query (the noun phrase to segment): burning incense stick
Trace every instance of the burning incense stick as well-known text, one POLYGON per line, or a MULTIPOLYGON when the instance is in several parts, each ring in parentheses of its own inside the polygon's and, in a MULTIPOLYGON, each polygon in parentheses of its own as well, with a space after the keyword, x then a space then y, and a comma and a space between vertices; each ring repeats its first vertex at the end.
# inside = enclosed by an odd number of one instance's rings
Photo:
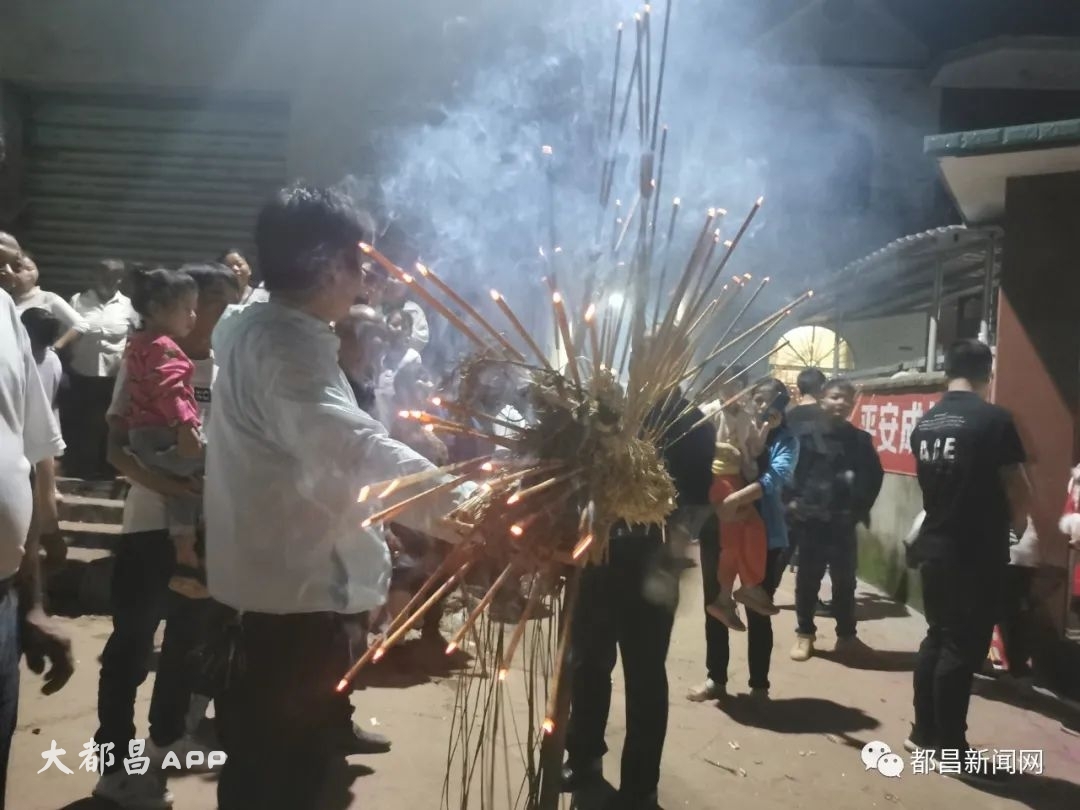
POLYGON ((545 734, 550 735, 555 729, 555 718, 558 713, 557 708, 560 696, 559 686, 562 685, 562 674, 568 655, 572 626, 580 589, 581 568, 575 568, 567 581, 566 590, 566 597, 561 619, 562 626, 552 681, 555 687, 550 690, 543 727, 545 734))
POLYGON ((525 328, 503 296, 493 288, 490 293, 492 299, 503 313, 540 362, 549 370, 554 370, 544 353, 525 328))
POLYGON ((437 287, 449 298, 466 312, 506 350, 507 354, 516 360, 523 361, 524 357, 500 332, 467 301, 426 266, 417 261, 416 266, 417 272, 426 280, 432 283, 437 287))
MULTIPOLYGON (((453 588, 468 573, 474 562, 470 560, 465 563, 448 579, 407 619, 379 645, 378 649, 383 654, 398 643, 419 620, 453 588)), ((381 657, 377 651, 374 658, 381 657)))
POLYGON ((767 275, 762 281, 749 299, 738 312, 735 317, 729 324, 719 339, 720 343, 727 338, 770 281, 770 279, 767 275))
POLYGON ((557 289, 552 296, 552 302, 555 309, 558 327, 563 339, 572 377, 576 386, 580 388, 581 384, 580 375, 577 366, 577 359, 575 346, 571 335, 563 298, 557 289))
POLYGON ((471 330, 459 316, 443 304, 432 294, 421 285, 416 283, 416 279, 396 266, 372 246, 365 243, 360 243, 360 250, 375 259, 380 265, 395 277, 417 292, 427 303, 444 317, 462 334, 476 344, 478 348, 486 351, 491 347, 471 330))
POLYGON ((454 635, 446 648, 446 654, 450 655, 457 650, 462 639, 470 630, 483 612, 491 603, 498 592, 514 570, 514 564, 510 563, 505 568, 470 614, 465 623, 454 635))
POLYGON ((475 467, 482 467, 490 462, 491 457, 487 456, 463 461, 441 467, 429 469, 417 473, 377 482, 362 487, 357 501, 363 503, 373 494, 377 495, 382 490, 391 485, 396 489, 423 482, 432 478, 475 467))
POLYGON ((710 280, 706 286, 705 290, 711 289, 719 278, 727 264, 764 202, 764 197, 759 197, 754 204, 716 268, 710 280))
POLYGON ((656 126, 660 116, 662 95, 663 91, 668 49, 668 39, 672 8, 674 0, 668 0, 666 4, 659 67, 653 119, 653 127, 651 137, 651 148, 655 151, 657 138, 657 130, 656 126))
MULTIPOLYGON (((442 561, 438 567, 421 586, 409 602, 390 623, 388 630, 392 632, 411 616, 414 609, 419 605, 430 588, 460 563, 460 554, 451 553, 442 561)), ((345 691, 363 666, 375 659, 379 650, 383 648, 384 637, 379 637, 352 666, 337 684, 336 691, 341 692, 345 691)))
POLYGON ((595 317, 596 309, 595 304, 590 303, 584 315, 584 320, 589 337, 590 347, 593 363, 593 386, 595 390, 598 387, 601 373, 601 356, 600 345, 596 330, 595 317))
POLYGON ((513 661, 516 651, 521 641, 528 624, 538 608, 541 596, 541 589, 538 581, 540 574, 534 576, 529 598, 518 623, 508 643, 503 652, 498 675, 500 680, 504 680, 513 661))
POLYGON ((455 488, 471 478, 473 474, 469 473, 446 481, 384 509, 364 519, 361 524, 361 528, 368 528, 374 524, 386 522, 414 506, 420 501, 455 488))

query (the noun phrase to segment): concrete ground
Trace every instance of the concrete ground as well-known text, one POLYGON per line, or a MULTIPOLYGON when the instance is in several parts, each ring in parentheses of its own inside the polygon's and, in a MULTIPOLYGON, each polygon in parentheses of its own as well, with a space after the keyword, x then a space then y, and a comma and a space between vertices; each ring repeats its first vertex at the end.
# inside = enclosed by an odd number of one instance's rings
MULTIPOLYGON (((731 807, 757 810, 903 808, 914 810, 955 810, 962 808, 1061 810, 1080 807, 1080 739, 1060 731, 1060 706, 995 684, 983 684, 971 707, 971 741, 986 748, 1043 750, 1045 774, 1018 778, 1011 785, 989 792, 937 775, 905 775, 892 780, 862 765, 859 751, 868 741, 881 740, 899 752, 911 720, 911 665, 924 626, 922 618, 864 588, 859 592, 860 635, 878 654, 861 668, 845 666, 824 654, 799 665, 787 658, 794 633, 793 576, 787 574, 778 595, 771 703, 761 708, 745 699, 745 639, 734 639, 731 678, 733 697, 722 706, 692 704, 683 699, 687 689, 702 678, 702 604, 698 569, 686 571, 668 666, 672 704, 660 802, 668 810, 731 807)), ((358 720, 392 737, 394 750, 383 756, 353 758, 334 808, 439 808, 455 679, 445 671, 435 676, 417 672, 410 678, 374 678, 376 685, 354 695, 358 720)), ((79 666, 72 682, 58 695, 43 697, 32 673, 24 672, 19 722, 8 772, 8 807, 20 810, 108 807, 89 798, 95 776, 79 771, 69 777, 53 769, 37 775, 51 739, 68 752, 64 761, 73 769, 79 765, 78 753, 94 732, 98 657, 111 627, 108 617, 86 616, 65 621, 72 635, 79 666)), ((189 776, 170 780, 178 808, 214 808, 214 777, 189 776)), ((616 694, 608 734, 612 750, 605 765, 608 779, 617 779, 619 743, 624 730, 621 676, 616 672, 616 694)), ((835 639, 830 620, 820 620, 819 647, 830 651, 835 639)), ((149 681, 139 692, 137 716, 144 731, 150 693, 149 681)))

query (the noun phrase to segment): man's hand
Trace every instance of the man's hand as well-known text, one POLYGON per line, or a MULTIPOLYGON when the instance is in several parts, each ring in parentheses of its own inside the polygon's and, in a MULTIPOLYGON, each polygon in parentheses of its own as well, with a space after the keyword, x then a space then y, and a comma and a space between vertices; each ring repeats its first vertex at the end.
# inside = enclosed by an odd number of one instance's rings
POLYGON ((53 694, 64 686, 73 674, 74 664, 70 641, 59 629, 53 620, 40 609, 33 609, 24 618, 21 636, 22 648, 27 660, 28 667, 36 674, 44 674, 43 694, 53 694), (45 670, 46 658, 51 666, 45 670))
POLYGON ((181 497, 198 496, 202 491, 202 478, 176 478, 147 470, 150 474, 145 482, 151 490, 165 497, 181 497))
POLYGON ((196 425, 180 425, 177 429, 177 453, 180 457, 191 459, 202 457, 204 451, 201 435, 196 425))

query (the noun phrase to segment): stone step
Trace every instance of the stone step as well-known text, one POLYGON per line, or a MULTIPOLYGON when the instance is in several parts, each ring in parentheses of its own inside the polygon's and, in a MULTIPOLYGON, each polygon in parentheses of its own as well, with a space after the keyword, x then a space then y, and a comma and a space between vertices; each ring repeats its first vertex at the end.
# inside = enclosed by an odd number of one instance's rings
POLYGON ((122 500, 126 495, 129 485, 126 479, 120 478, 108 481, 87 480, 62 476, 57 478, 57 489, 63 495, 72 495, 102 498, 117 500, 122 500))
POLYGON ((109 498, 61 493, 58 499, 58 510, 61 521, 77 523, 102 524, 121 524, 123 515, 123 501, 109 498))

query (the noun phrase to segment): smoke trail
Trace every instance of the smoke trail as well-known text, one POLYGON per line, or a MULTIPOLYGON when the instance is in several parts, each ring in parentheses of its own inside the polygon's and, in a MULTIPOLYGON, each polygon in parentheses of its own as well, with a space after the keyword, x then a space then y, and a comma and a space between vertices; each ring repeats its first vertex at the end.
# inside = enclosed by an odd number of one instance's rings
MULTIPOLYGON (((413 248, 478 300, 487 286, 523 290, 516 297, 542 292, 535 284, 542 271, 536 256, 554 228, 558 242, 571 250, 583 251, 594 242, 602 144, 614 47, 615 23, 641 8, 623 0, 554 0, 540 7, 515 4, 500 24, 486 31, 480 48, 474 36, 461 59, 472 71, 429 124, 382 131, 375 148, 381 157, 378 186, 384 216, 410 234, 413 248), (546 165, 540 147, 551 144, 554 159, 546 165)), ((900 234, 926 197, 912 183, 907 196, 875 208, 868 203, 878 140, 916 146, 925 126, 884 108, 876 96, 893 81, 887 73, 869 75, 784 64, 783 56, 760 49, 756 39, 774 20, 763 19, 762 4, 717 0, 675 0, 662 121, 671 127, 661 211, 676 194, 683 198, 684 229, 699 228, 698 212, 711 205, 726 207, 737 221, 760 193, 768 198, 731 269, 772 275, 776 282, 762 298, 783 297, 815 280, 816 276, 900 234)), ((636 184, 636 135, 619 159, 617 188, 632 189, 636 184)), ((443 29, 450 40, 467 30, 472 21, 455 16, 443 29)), ((918 157, 906 152, 887 169, 899 178, 918 157)), ((633 38, 631 22, 623 59, 622 83, 627 80, 633 38)), ((654 60, 659 52, 658 26, 664 7, 662 0, 654 7, 654 60)), ((581 272, 580 254, 569 261, 569 272, 581 272)))

